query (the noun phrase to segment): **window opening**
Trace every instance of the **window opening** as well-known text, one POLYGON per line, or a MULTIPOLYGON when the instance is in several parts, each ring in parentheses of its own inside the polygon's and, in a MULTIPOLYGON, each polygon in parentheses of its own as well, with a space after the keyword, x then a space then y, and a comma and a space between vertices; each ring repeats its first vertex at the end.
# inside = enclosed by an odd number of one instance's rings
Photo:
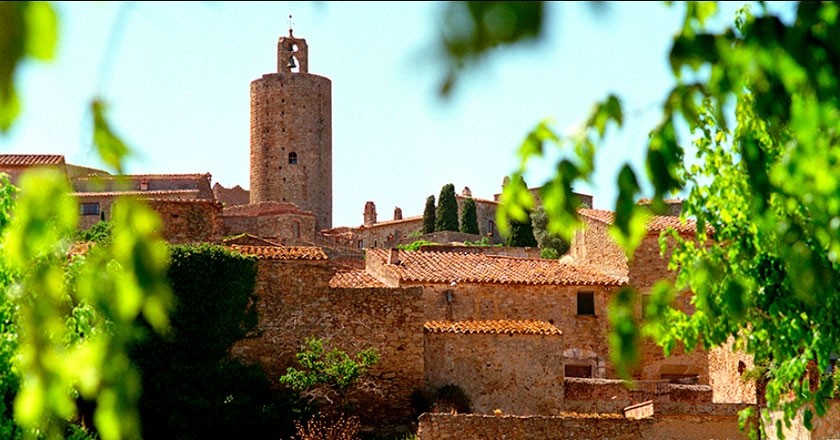
POLYGON ((587 315, 594 316, 595 314, 594 296, 594 292, 577 292, 577 315, 587 315))

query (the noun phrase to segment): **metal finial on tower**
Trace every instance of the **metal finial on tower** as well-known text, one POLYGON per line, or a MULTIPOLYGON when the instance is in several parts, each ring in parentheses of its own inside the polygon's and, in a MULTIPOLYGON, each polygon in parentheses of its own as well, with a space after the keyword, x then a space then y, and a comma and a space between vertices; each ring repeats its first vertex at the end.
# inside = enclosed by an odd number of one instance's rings
POLYGON ((293 37, 293 25, 292 16, 290 13, 289 18, 289 37, 293 37))

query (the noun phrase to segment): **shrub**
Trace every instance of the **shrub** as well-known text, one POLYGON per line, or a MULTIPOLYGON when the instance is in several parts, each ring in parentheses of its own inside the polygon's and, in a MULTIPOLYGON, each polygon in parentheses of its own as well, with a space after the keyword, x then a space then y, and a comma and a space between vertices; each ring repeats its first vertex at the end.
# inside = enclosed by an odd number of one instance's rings
POLYGON ((471 400, 464 390, 459 386, 455 384, 448 384, 436 387, 428 387, 419 389, 414 391, 411 396, 412 406, 418 416, 424 412, 465 413, 472 413, 471 400))
POLYGON ((221 246, 202 244, 172 246, 168 275, 176 303, 170 316, 171 328, 167 335, 150 335, 132 349, 132 359, 142 371, 142 393, 140 408, 144 438, 168 438, 189 439, 222 438, 277 439, 282 432, 292 432, 292 419, 282 420, 284 404, 271 391, 269 382, 260 366, 247 364, 229 354, 231 346, 256 326, 257 320, 254 291, 257 266, 254 257, 247 257, 221 246))
POLYGON ((397 245, 397 249, 409 251, 415 251, 419 250, 421 246, 430 245, 435 245, 437 244, 426 240, 417 240, 409 244, 397 245))
POLYGON ((319 413, 304 423, 295 421, 296 433, 294 440, 355 440, 359 438, 360 424, 359 419, 342 415, 335 417, 329 417, 319 413))

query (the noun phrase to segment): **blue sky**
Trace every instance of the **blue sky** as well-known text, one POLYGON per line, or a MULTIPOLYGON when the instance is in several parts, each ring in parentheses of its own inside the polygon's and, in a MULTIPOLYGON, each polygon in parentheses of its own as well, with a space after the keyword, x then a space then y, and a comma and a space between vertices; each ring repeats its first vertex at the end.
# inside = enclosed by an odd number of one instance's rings
MULTIPOLYGON (((500 191, 503 177, 517 167, 516 149, 527 132, 539 121, 550 117, 560 131, 574 129, 586 116, 595 102, 613 92, 623 99, 627 114, 625 128, 610 135, 597 157, 595 180, 575 189, 595 196, 595 207, 610 208, 616 196, 614 174, 623 162, 631 162, 640 173, 646 136, 659 120, 658 108, 673 80, 666 60, 671 36, 679 29, 682 4, 669 7, 657 2, 616 2, 597 13, 587 3, 549 2, 546 32, 540 43, 504 52, 463 78, 452 98, 440 100, 435 90, 443 68, 434 57, 441 2, 59 2, 60 40, 55 61, 25 65, 19 77, 24 105, 23 114, 11 133, 0 136, 0 152, 64 154, 70 164, 100 167, 90 143, 87 104, 98 93, 108 102, 115 128, 138 153, 126 165, 129 173, 212 173, 213 183, 249 188, 249 82, 276 70, 276 39, 287 33, 291 13, 295 36, 307 39, 311 72, 332 80, 334 226, 361 225, 364 203, 375 201, 380 220, 387 219, 398 205, 406 216, 422 214, 426 196, 437 195, 444 184, 453 183, 457 192, 468 186, 475 197, 490 198, 500 191)), ((551 173, 551 163, 535 164, 526 179, 531 187, 541 184, 551 173)), ((726 4, 722 16, 728 18, 741 3, 726 4)))

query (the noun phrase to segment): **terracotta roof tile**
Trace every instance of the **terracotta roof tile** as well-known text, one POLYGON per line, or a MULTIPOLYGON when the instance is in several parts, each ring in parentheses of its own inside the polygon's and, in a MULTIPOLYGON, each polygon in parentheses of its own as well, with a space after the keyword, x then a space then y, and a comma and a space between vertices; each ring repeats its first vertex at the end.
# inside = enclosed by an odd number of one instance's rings
POLYGON ((380 227, 391 226, 403 223, 422 222, 424 216, 412 216, 410 217, 405 217, 401 219, 397 220, 391 220, 379 221, 376 223, 366 225, 362 225, 352 229, 354 230, 373 229, 380 227))
POLYGON ((341 271, 336 273, 329 282, 330 287, 337 288, 370 288, 385 287, 385 285, 364 270, 355 270, 351 271, 341 271))
POLYGON ((199 190, 195 189, 186 189, 182 190, 164 190, 142 191, 130 190, 132 191, 113 191, 91 192, 76 192, 72 194, 79 198, 89 198, 115 196, 127 196, 125 195, 137 196, 145 198, 154 198, 155 196, 174 195, 185 195, 196 196, 199 194, 199 190))
MULTIPOLYGON (((696 223, 693 219, 682 222, 678 216, 652 216, 648 223, 648 233, 659 233, 669 228, 673 228, 680 233, 692 233, 696 232, 696 223)), ((597 209, 581 209, 577 211, 581 216, 593 219, 610 225, 614 222, 615 214, 613 211, 597 209)))
POLYGON ((0 154, 0 165, 11 166, 22 166, 45 165, 53 165, 64 164, 64 155, 36 154, 0 154))
POLYGON ((245 255, 255 256, 259 259, 290 260, 327 260, 328 258, 322 248, 318 247, 290 246, 261 246, 239 245, 229 245, 231 249, 239 252, 245 255))
POLYGON ((104 176, 100 175, 92 176, 84 176, 76 178, 75 180, 85 181, 86 180, 99 180, 103 181, 114 180, 183 180, 197 180, 206 176, 209 176, 209 173, 191 173, 187 174, 144 174, 122 175, 110 175, 104 176))
POLYGON ((544 335, 562 335, 562 332, 556 327, 544 321, 534 320, 489 320, 487 321, 429 321, 424 324, 424 331, 431 333, 485 334, 521 334, 544 335))
POLYGON ((368 249, 368 258, 377 258, 383 262, 382 267, 402 283, 410 283, 449 284, 453 282, 467 283, 514 284, 539 285, 568 285, 583 286, 598 285, 615 286, 627 284, 627 278, 609 275, 593 267, 554 260, 520 258, 472 253, 428 251, 399 251, 399 264, 386 264, 390 250, 382 249, 368 249))

